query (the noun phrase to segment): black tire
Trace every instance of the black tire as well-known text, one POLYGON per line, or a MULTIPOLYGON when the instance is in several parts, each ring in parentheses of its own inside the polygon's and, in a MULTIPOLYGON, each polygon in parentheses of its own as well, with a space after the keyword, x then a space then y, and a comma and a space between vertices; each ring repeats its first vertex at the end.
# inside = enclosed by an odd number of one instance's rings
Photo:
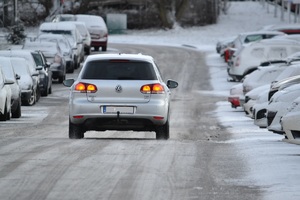
POLYGON ((102 46, 102 51, 107 51, 107 46, 102 46))
POLYGON ((27 106, 33 106, 36 102, 36 93, 33 89, 31 95, 30 99, 29 99, 25 101, 23 101, 23 104, 27 106))
POLYGON ((51 85, 48 91, 48 94, 52 94, 52 85, 51 85))
POLYGON ((64 76, 60 76, 58 79, 58 82, 60 83, 64 83, 63 82, 65 79, 65 75, 62 75, 64 76))
POLYGON ((40 86, 37 86, 35 98, 35 103, 38 102, 41 96, 41 91, 39 87, 40 86))
POLYGON ((5 109, 3 114, 0 114, 0 121, 6 121, 7 119, 7 108, 5 103, 5 109))
POLYGON ((68 73, 73 73, 74 71, 74 66, 70 66, 72 67, 68 70, 68 73))
POLYGON ((69 138, 72 139, 82 139, 84 136, 84 132, 85 132, 83 128, 81 126, 73 124, 74 123, 69 122, 69 138))
POLYGON ((99 51, 99 47, 97 46, 98 47, 94 47, 95 52, 96 51, 99 51))
POLYGON ((155 131, 156 133, 156 139, 159 140, 168 140, 169 138, 169 123, 168 121, 162 126, 157 126, 155 131))
POLYGON ((46 88, 41 94, 41 96, 46 97, 44 96, 48 96, 48 88, 46 88))
POLYGON ((13 113, 12 111, 12 118, 20 118, 21 116, 21 102, 19 102, 17 108, 13 113))

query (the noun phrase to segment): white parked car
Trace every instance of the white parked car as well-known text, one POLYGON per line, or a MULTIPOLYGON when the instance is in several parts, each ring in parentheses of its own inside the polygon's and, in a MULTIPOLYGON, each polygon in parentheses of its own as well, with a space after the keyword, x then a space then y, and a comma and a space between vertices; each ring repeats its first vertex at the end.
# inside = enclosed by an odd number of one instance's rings
POLYGON ((265 67, 257 67, 259 68, 246 76, 245 77, 243 81, 243 90, 244 94, 245 94, 255 88, 266 84, 272 83, 276 78, 278 76, 287 68, 287 66, 285 62, 280 62, 282 63, 275 63, 269 66, 265 67))
POLYGON ((281 125, 283 129, 285 137, 290 142, 296 144, 300 144, 300 122, 299 124, 300 118, 300 96, 293 101, 291 105, 288 109, 288 112, 282 117, 281 121, 281 125))
POLYGON ((11 62, 13 67, 15 71, 20 77, 21 78, 17 80, 21 88, 21 95, 22 105, 26 105, 31 106, 35 104, 36 102, 36 90, 37 86, 34 80, 34 77, 38 76, 38 72, 36 72, 32 74, 30 70, 30 62, 24 58, 18 57, 11 57, 11 62))
POLYGON ((246 116, 250 117, 250 118, 254 119, 253 107, 258 99, 259 99, 260 95, 265 92, 269 92, 268 91, 270 87, 270 84, 264 84, 266 85, 259 86, 245 94, 245 101, 243 105, 246 116))
POLYGON ((278 134, 283 134, 284 132, 282 128, 280 123, 282 116, 284 116, 288 111, 288 107, 291 106, 292 102, 297 98, 300 96, 300 84, 296 84, 291 86, 277 92, 271 98, 267 107, 267 128, 268 130, 278 134))
POLYGON ((76 61, 76 56, 69 41, 64 35, 60 34, 41 34, 36 39, 36 41, 46 42, 45 41, 49 42, 53 42, 58 43, 60 47, 64 57, 66 64, 66 68, 67 72, 72 73, 74 72, 74 64, 76 61))
POLYGON ((14 81, 14 83, 9 85, 11 89, 11 117, 14 118, 20 118, 21 116, 21 103, 22 105, 21 98, 21 88, 18 83, 17 79, 20 79, 20 75, 16 73, 13 67, 11 62, 11 58, 7 57, 4 57, 0 56, 0 66, 6 78, 8 78, 14 81))
POLYGON ((89 55, 91 52, 91 36, 86 25, 86 23, 78 21, 76 21, 72 22, 74 21, 70 22, 70 23, 74 23, 78 29, 80 34, 81 34, 82 40, 83 38, 84 51, 85 55, 89 55))
POLYGON ((228 69, 228 75, 236 81, 242 81, 243 77, 257 69, 257 68, 262 62, 274 60, 283 60, 288 56, 296 52, 300 51, 300 43, 298 42, 286 39, 264 39, 266 40, 261 40, 257 42, 250 43, 249 45, 243 46, 240 50, 236 51, 232 59, 232 63, 230 65, 228 69))
POLYGON ((261 92, 258 98, 253 106, 253 114, 254 124, 261 128, 266 128, 267 126, 267 120, 266 115, 268 103, 268 90, 261 92))
POLYGON ((0 68, 0 121, 5 121, 9 119, 10 119, 11 113, 11 89, 9 86, 9 85, 14 83, 14 81, 12 80, 6 79, 1 67, 0 68))
POLYGON ((76 16, 77 20, 85 23, 89 31, 91 38, 91 47, 93 47, 95 51, 99 51, 100 46, 102 51, 107 51, 108 35, 108 30, 105 22, 101 16, 91 15, 77 14, 76 16))
POLYGON ((81 61, 85 58, 81 57, 84 56, 84 52, 83 41, 78 29, 77 28, 74 23, 70 23, 66 21, 67 22, 56 22, 58 23, 50 22, 45 22, 40 25, 38 35, 45 33, 60 34, 62 34, 66 36, 72 46, 74 52, 76 56, 76 58, 75 69, 79 68, 81 61))

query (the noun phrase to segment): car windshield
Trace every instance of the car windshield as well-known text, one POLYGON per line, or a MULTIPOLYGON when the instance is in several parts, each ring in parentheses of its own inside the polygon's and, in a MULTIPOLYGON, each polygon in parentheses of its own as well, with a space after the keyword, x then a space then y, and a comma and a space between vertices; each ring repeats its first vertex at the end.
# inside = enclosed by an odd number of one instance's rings
POLYGON ((40 54, 36 53, 32 53, 33 56, 37 66, 44 66, 43 60, 40 54))
POLYGON ((116 80, 157 80, 157 78, 155 74, 155 72, 151 63, 138 61, 122 61, 118 60, 114 61, 108 61, 92 61, 87 63, 84 71, 82 77, 84 79, 93 79, 116 80))

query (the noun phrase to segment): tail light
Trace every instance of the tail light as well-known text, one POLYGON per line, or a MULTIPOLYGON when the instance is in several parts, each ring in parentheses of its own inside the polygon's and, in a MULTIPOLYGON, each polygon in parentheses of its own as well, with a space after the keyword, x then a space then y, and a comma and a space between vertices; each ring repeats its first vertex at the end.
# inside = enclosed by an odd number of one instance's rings
POLYGON ((82 93, 93 93, 97 92, 97 87, 93 84, 85 83, 79 82, 81 83, 77 83, 75 86, 75 91, 78 91, 82 93))
POLYGON ((143 85, 140 90, 142 92, 140 93, 147 94, 162 94, 166 91, 164 91, 164 87, 160 84, 159 83, 155 84, 151 84, 143 85))

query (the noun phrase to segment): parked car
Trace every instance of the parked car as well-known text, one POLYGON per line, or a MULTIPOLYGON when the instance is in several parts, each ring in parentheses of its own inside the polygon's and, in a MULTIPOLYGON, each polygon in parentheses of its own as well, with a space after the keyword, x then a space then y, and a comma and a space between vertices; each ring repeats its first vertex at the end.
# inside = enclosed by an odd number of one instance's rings
POLYGON ((235 52, 232 62, 228 69, 228 75, 236 81, 240 81, 248 74, 256 70, 260 63, 267 61, 276 60, 281 60, 294 53, 300 51, 300 43, 295 41, 288 40, 272 39, 266 39, 257 42, 251 43, 248 45, 235 52))
POLYGON ((253 107, 258 99, 259 99, 260 95, 261 95, 265 92, 268 93, 268 89, 270 88, 270 84, 267 84, 260 86, 253 89, 247 93, 245 95, 245 102, 241 105, 243 105, 246 116, 250 117, 250 118, 254 119, 253 107))
POLYGON ((60 34, 40 34, 35 40, 43 42, 53 42, 58 43, 60 47, 64 57, 66 64, 66 69, 68 73, 73 73, 74 71, 74 64, 76 61, 76 56, 69 41, 64 35, 60 34))
POLYGON ((227 47, 224 51, 224 55, 228 55, 224 57, 226 62, 231 59, 231 57, 234 53, 236 51, 241 48, 245 45, 250 43, 266 39, 268 39, 272 38, 276 36, 281 36, 286 35, 285 33, 277 31, 255 31, 251 32, 246 32, 238 34, 236 38, 233 41, 231 45, 227 47))
POLYGON ((102 17, 94 15, 90 15, 78 14, 75 16, 77 17, 77 21, 80 21, 85 23, 89 31, 91 38, 91 47, 93 47, 95 51, 99 51, 100 46, 103 52, 107 50, 108 36, 108 30, 105 22, 102 17))
POLYGON ((17 57, 11 57, 11 62, 13 67, 15 71, 20 77, 18 81, 19 84, 21 88, 21 97, 22 105, 29 106, 33 106, 36 102, 36 91, 38 87, 39 86, 35 83, 34 78, 38 76, 40 74, 37 72, 32 73, 30 69, 31 67, 30 68, 31 63, 27 60, 25 58, 17 57))
POLYGON ((262 30, 279 31, 290 35, 295 34, 300 34, 300 25, 298 24, 275 24, 273 25, 268 25, 262 28, 261 30, 262 30))
POLYGON ((245 77, 243 81, 243 93, 245 94, 255 88, 265 84, 272 83, 276 78, 278 76, 287 68, 287 65, 284 63, 279 63, 264 67, 257 67, 259 68, 246 76, 245 77))
POLYGON ((91 36, 89 32, 85 22, 75 21, 76 22, 71 22, 69 23, 74 23, 78 29, 83 39, 84 51, 85 55, 90 55, 91 51, 91 36))
POLYGON ((29 68, 30 66, 30 71, 31 75, 35 75, 33 77, 35 88, 35 101, 38 101, 41 95, 41 91, 44 87, 45 88, 43 83, 45 82, 45 79, 48 79, 48 75, 46 71, 44 70, 44 66, 38 64, 41 64, 36 61, 40 59, 35 59, 35 57, 40 57, 40 53, 38 52, 27 50, 21 50, 17 49, 15 50, 1 50, 0 52, 0 56, 17 57, 21 57, 26 59, 30 63, 29 68), (37 72, 37 76, 36 74, 37 72))
POLYGON ((262 91, 258 97, 254 105, 253 106, 252 111, 253 109, 253 114, 254 124, 258 126, 260 128, 266 128, 267 126, 267 120, 266 116, 268 104, 268 90, 264 91, 262 91))
POLYGON ((293 101, 292 105, 288 108, 288 112, 282 117, 281 122, 282 127, 284 132, 285 138, 288 139, 289 142, 296 144, 300 144, 300 128, 299 124, 300 116, 300 98, 298 97, 293 101))
POLYGON ((4 74, 2 71, 1 66, 0 69, 0 121, 5 121, 10 119, 11 111, 11 89, 9 86, 9 85, 14 83, 14 81, 12 80, 6 79, 4 74))
POLYGON ((8 78, 14 81, 14 83, 9 85, 11 89, 11 117, 14 118, 20 118, 21 116, 21 106, 22 102, 21 101, 21 88, 18 83, 17 79, 18 79, 21 77, 17 74, 16 74, 11 62, 11 59, 8 57, 4 57, 0 56, 0 66, 6 78, 8 78))
POLYGON ((244 99, 245 97, 243 93, 243 84, 241 83, 239 83, 235 85, 230 88, 230 93, 228 97, 228 102, 230 102, 232 108, 236 108, 242 106, 242 103, 240 103, 245 101, 244 99))
POLYGON ((156 139, 169 139, 169 133, 170 95, 170 89, 178 87, 178 83, 170 79, 165 83, 153 58, 149 56, 138 54, 100 54, 88 56, 83 65, 83 67, 76 81, 72 79, 64 81, 65 86, 71 87, 69 106, 69 137, 78 139, 84 137, 84 132, 91 130, 101 131, 110 130, 120 130, 125 131, 129 130, 138 131, 156 131, 156 139))
POLYGON ((57 15, 56 15, 53 17, 51 21, 54 22, 70 21, 76 21, 76 15, 70 14, 59 14, 57 15))
POLYGON ((288 111, 287 107, 288 108, 296 98, 300 96, 300 84, 296 84, 291 86, 277 92, 271 98, 267 107, 267 128, 268 130, 278 134, 284 134, 284 132, 280 123, 282 116, 284 116, 288 111))
POLYGON ((56 43, 52 42, 43 42, 41 41, 29 42, 28 41, 24 43, 23 48, 24 49, 36 51, 41 51, 45 57, 46 61, 50 63, 50 70, 52 73, 52 78, 54 79, 58 79, 59 83, 62 83, 66 76, 66 63, 61 50, 57 42, 56 43))
POLYGON ((73 23, 65 22, 59 22, 55 23, 51 22, 45 22, 40 25, 39 30, 39 34, 47 33, 58 34, 62 34, 66 36, 72 46, 72 48, 76 56, 76 61, 74 64, 75 69, 79 68, 81 62, 84 58, 83 59, 84 53, 83 40, 77 28, 73 23))

